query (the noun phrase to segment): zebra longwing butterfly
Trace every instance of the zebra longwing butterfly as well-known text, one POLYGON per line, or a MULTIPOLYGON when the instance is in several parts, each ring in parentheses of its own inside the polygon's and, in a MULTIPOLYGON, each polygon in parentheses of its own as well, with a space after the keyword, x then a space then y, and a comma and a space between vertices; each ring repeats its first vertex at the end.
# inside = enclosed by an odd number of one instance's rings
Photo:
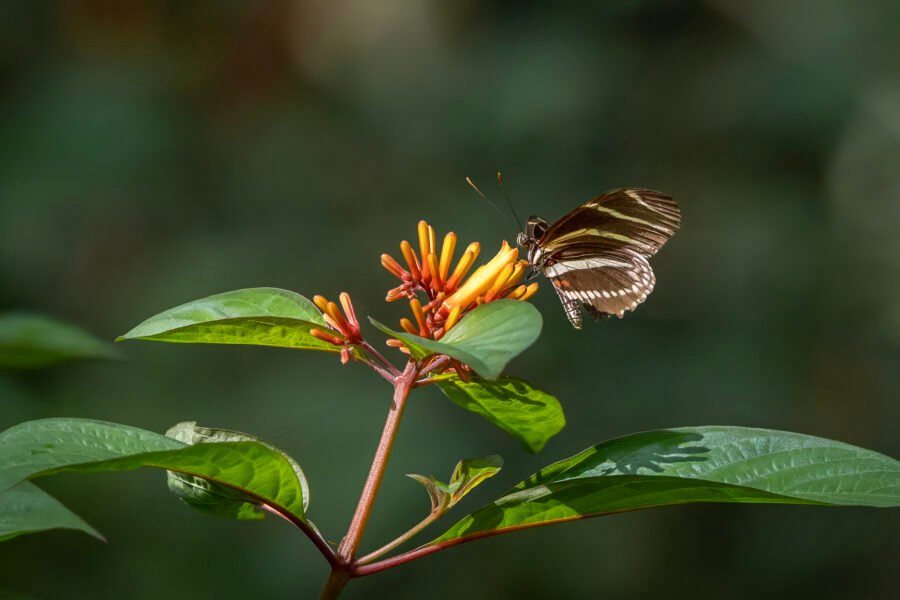
POLYGON ((622 189, 607 192, 575 209, 552 224, 534 215, 527 222, 526 231, 518 235, 517 243, 527 251, 533 277, 541 272, 550 280, 560 299, 570 322, 578 330, 582 324, 582 307, 595 316, 622 316, 642 303, 654 288, 655 276, 648 261, 679 228, 681 218, 678 204, 668 195, 646 189, 622 189))

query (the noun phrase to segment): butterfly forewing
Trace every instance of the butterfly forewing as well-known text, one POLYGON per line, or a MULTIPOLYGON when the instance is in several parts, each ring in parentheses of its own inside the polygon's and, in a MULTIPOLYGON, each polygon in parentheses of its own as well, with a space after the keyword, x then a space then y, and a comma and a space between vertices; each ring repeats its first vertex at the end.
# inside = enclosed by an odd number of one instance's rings
POLYGON ((538 243, 545 255, 572 244, 588 244, 602 240, 618 247, 629 248, 648 258, 654 255, 659 249, 677 230, 680 225, 680 210, 672 198, 659 192, 643 189, 622 189, 608 192, 582 205, 552 224, 538 243))
POLYGON ((552 282, 563 303, 568 318, 577 329, 581 323, 578 306, 583 306, 594 315, 622 315, 644 301, 655 285, 655 277, 648 261, 677 230, 680 224, 680 210, 673 199, 661 193, 642 189, 624 189, 606 193, 574 210, 552 225, 536 243, 534 262, 552 282))

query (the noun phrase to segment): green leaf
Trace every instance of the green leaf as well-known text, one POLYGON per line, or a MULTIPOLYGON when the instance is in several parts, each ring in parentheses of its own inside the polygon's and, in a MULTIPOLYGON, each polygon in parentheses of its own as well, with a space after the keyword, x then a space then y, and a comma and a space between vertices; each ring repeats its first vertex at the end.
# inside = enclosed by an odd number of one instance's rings
POLYGON ((427 476, 419 474, 407 474, 406 476, 418 482, 425 488, 431 502, 431 510, 433 514, 436 511, 442 514, 448 510, 451 497, 447 484, 442 482, 431 476, 427 476))
POLYGON ((0 490, 8 489, 25 479, 67 471, 86 472, 124 471, 145 467, 164 469, 198 477, 242 493, 254 505, 266 504, 290 514, 299 521, 305 522, 303 486, 290 462, 280 453, 261 443, 252 441, 207 443, 188 445, 166 436, 127 426, 85 419, 44 419, 20 424, 0 433, 0 490))
POLYGON ((454 403, 483 417, 520 440, 530 452, 539 452, 547 442, 565 426, 565 418, 560 404, 555 397, 518 378, 505 376, 496 381, 474 378, 467 384, 455 376, 451 378, 440 378, 437 385, 454 403))
POLYGON ((440 481, 433 477, 416 474, 406 474, 411 478, 423 485, 430 497, 433 512, 437 511, 442 514, 449 510, 474 488, 485 480, 497 474, 502 467, 503 461, 499 455, 490 455, 481 458, 467 459, 461 461, 456 465, 449 484, 440 481))
POLYGON ((76 327, 38 314, 16 312, 0 315, 0 367, 20 369, 39 368, 77 359, 94 358, 117 358, 118 354, 112 346, 76 327))
MULTIPOLYGON (((172 471, 167 471, 167 480, 169 489, 187 504, 201 511, 220 516, 242 519, 261 519, 265 515, 253 504, 247 502, 245 496, 237 491, 201 478, 172 471)), ((307 481, 301 468, 288 454, 272 445, 252 435, 225 429, 215 429, 198 426, 193 420, 176 424, 166 432, 167 436, 189 445, 209 443, 249 441, 259 443, 280 454, 291 466, 302 490, 304 512, 308 509, 310 495, 307 481)))
POLYGON ((639 509, 698 502, 805 504, 886 507, 900 506, 900 462, 882 454, 835 441, 795 433, 738 427, 694 427, 640 433, 608 441, 541 470, 494 502, 465 517, 430 544, 498 534, 514 530, 639 509))
POLYGON ((57 500, 30 482, 24 481, 10 488, 0 492, 0 542, 22 535, 53 529, 71 529, 81 531, 104 541, 102 535, 57 500))
POLYGON ((503 465, 503 459, 498 455, 489 455, 484 457, 462 460, 456 465, 448 487, 452 495, 450 503, 451 508, 473 489, 487 479, 499 473, 503 465))
POLYGON ((321 314, 312 302, 300 295, 290 291, 273 288, 252 288, 223 293, 184 304, 168 310, 148 319, 117 339, 121 341, 133 339, 186 343, 238 344, 321 350, 337 352, 340 348, 310 335, 309 330, 315 328, 326 330, 340 338, 340 334, 328 328, 321 314))
POLYGON ((383 332, 404 342, 414 358, 420 359, 433 354, 446 354, 468 365, 481 376, 492 380, 498 378, 510 360, 526 349, 539 337, 542 326, 542 319, 538 310, 529 303, 513 300, 501 300, 481 305, 474 309, 444 335, 439 342, 404 332, 396 332, 371 318, 372 323, 383 332))

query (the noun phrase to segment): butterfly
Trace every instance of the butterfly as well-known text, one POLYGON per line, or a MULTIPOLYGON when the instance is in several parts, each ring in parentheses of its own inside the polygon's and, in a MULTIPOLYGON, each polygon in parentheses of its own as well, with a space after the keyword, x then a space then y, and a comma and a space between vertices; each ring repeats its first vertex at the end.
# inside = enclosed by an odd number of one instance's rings
POLYGON ((620 318, 643 302, 655 287, 655 275, 648 261, 679 228, 681 219, 680 209, 673 198, 659 192, 645 189, 630 188, 609 191, 582 205, 551 224, 539 217, 533 216, 528 219, 525 231, 518 234, 517 243, 527 251, 533 277, 542 274, 550 280, 560 299, 569 321, 578 330, 582 325, 582 307, 595 316, 616 315, 620 318))

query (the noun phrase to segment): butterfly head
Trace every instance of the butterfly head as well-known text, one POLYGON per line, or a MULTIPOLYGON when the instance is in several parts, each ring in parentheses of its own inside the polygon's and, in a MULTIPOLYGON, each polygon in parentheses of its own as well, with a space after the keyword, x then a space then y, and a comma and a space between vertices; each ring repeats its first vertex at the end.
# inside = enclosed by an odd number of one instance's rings
POLYGON ((528 260, 534 266, 534 259, 538 246, 539 242, 546 232, 549 226, 546 220, 536 216, 531 216, 528 220, 524 231, 519 233, 517 237, 517 244, 524 249, 528 251, 528 260))

